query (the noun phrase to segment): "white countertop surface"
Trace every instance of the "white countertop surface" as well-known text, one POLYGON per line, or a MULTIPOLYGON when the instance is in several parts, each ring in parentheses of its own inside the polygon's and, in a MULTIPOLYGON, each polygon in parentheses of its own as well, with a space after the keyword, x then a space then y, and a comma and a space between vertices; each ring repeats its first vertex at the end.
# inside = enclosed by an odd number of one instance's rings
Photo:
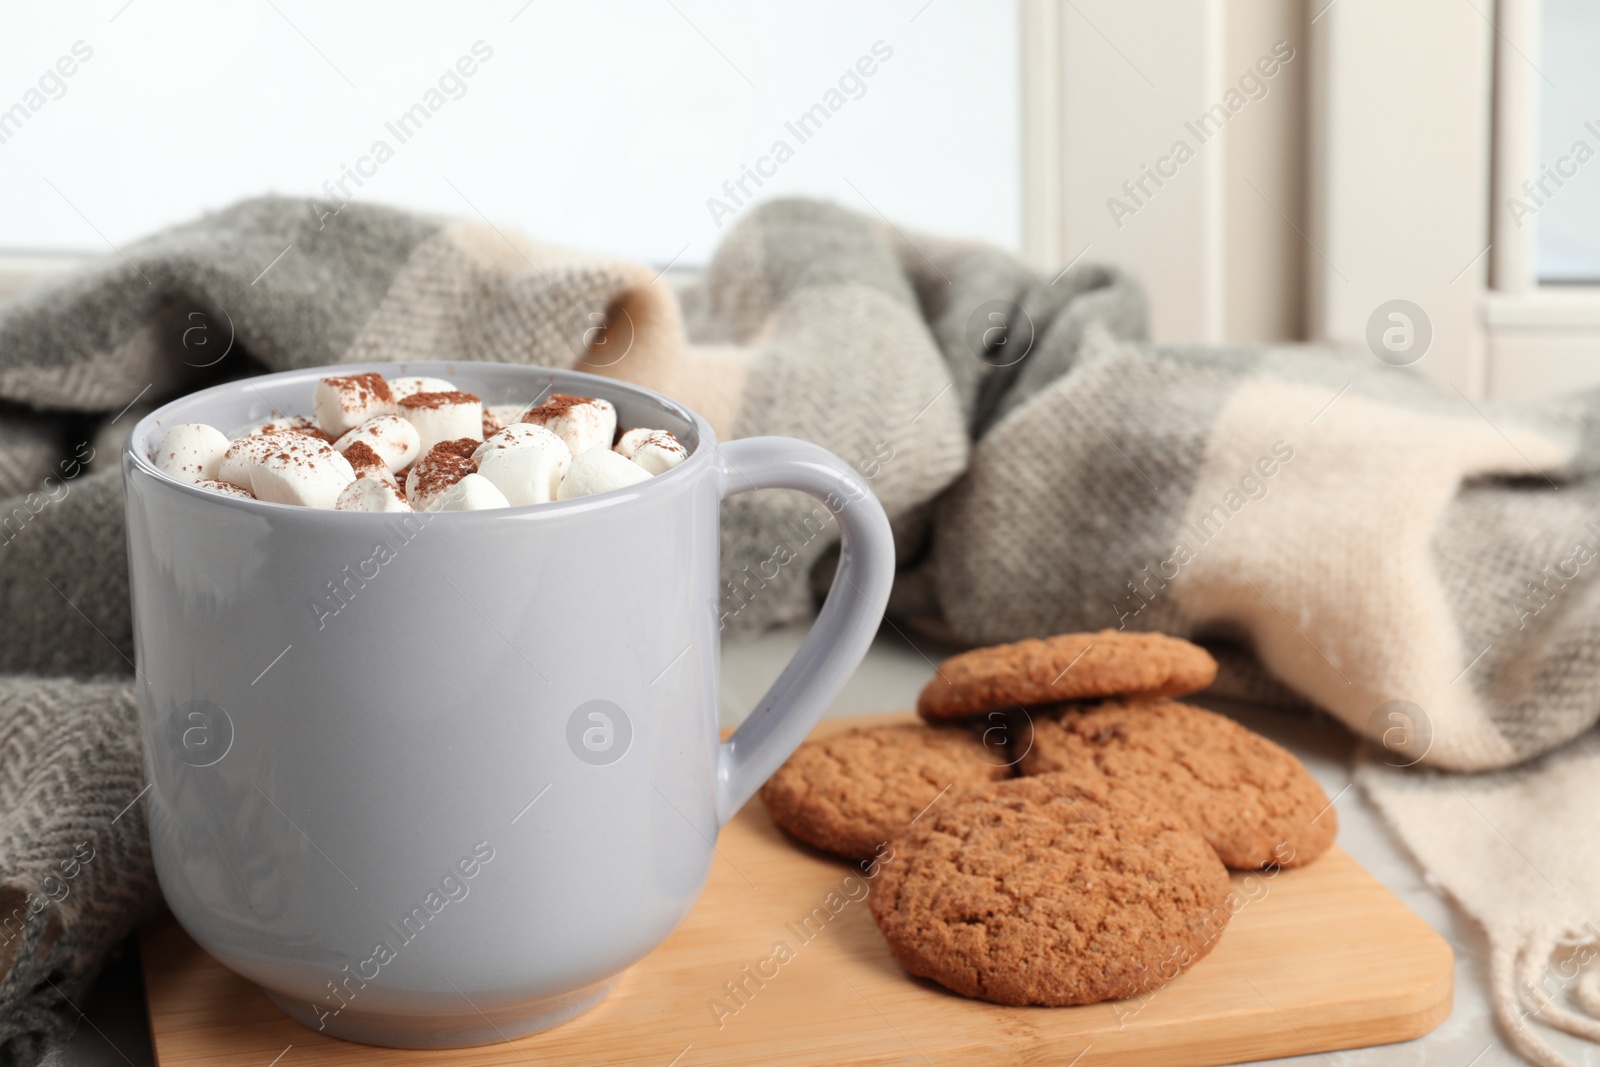
MULTIPOLYGON (((1357 744, 1345 728, 1328 718, 1213 705, 1299 755, 1336 803, 1340 814, 1339 845, 1449 941, 1456 955, 1455 1006, 1451 1016, 1431 1034, 1406 1044, 1322 1053, 1308 1046, 1305 1055, 1270 1063, 1335 1067, 1377 1067, 1391 1065, 1454 1067, 1488 1067, 1523 1063, 1501 1041, 1485 997, 1486 945, 1480 929, 1436 893, 1350 780, 1357 744)), ((83 1067, 147 1067, 152 1064, 136 970, 126 962, 112 966, 92 997, 79 1005, 85 1011, 68 1062, 83 1067)), ((887 623, 866 660, 831 708, 829 716, 846 716, 909 709, 944 651, 918 639, 914 643, 887 623)), ((738 724, 775 678, 804 638, 806 626, 791 626, 748 641, 724 644, 720 714, 724 726, 738 724)), ((1600 1047, 1559 1035, 1547 1035, 1575 1064, 1600 1065, 1600 1047)))

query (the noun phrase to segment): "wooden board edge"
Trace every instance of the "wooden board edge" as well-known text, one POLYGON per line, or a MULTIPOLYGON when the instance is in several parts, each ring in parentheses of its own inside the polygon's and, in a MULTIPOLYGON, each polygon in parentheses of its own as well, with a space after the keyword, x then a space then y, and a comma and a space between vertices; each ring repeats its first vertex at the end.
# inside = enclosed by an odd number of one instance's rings
POLYGON ((1349 1049, 1394 1044, 1417 1039, 1431 1032, 1449 1018, 1454 1006, 1454 953, 1448 942, 1432 928, 1427 927, 1436 951, 1440 957, 1432 969, 1434 977, 1408 991, 1392 1013, 1380 1015, 1364 1014, 1361 1021, 1365 1030, 1359 1044, 1341 1043, 1343 1024, 1337 1021, 1327 1021, 1299 1026, 1309 1041, 1316 1039, 1317 1051, 1349 1049))

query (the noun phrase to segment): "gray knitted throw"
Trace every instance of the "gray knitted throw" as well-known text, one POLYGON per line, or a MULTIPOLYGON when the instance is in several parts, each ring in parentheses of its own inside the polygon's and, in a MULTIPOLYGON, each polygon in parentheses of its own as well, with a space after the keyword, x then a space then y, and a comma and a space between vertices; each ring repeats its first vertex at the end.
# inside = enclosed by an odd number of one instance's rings
MULTIPOLYGON (((985 246, 916 236, 824 204, 781 201, 747 213, 698 282, 678 295, 650 269, 536 244, 492 227, 352 204, 330 217, 294 200, 255 200, 160 234, 0 310, 0 674, 0 1049, 11 1062, 32 1063, 61 1035, 104 953, 158 903, 144 836, 117 441, 155 402, 224 377, 357 360, 493 360, 587 369, 652 386, 703 412, 723 437, 781 433, 815 440, 856 466, 893 516, 903 572, 890 610, 901 629, 971 644, 1101 627, 1156 629, 1206 640, 1222 651, 1230 690, 1319 706, 1394 751, 1364 780, 1423 863, 1488 928, 1498 960, 1495 992, 1509 1039, 1530 1056, 1555 1062, 1534 1029, 1545 1022, 1582 1032, 1585 985, 1536 989, 1556 943, 1591 940, 1600 911, 1600 865, 1586 839, 1600 783, 1600 754, 1582 744, 1527 765, 1588 731, 1600 714, 1600 416, 1595 394, 1519 410, 1479 405, 1373 360, 1312 348, 1159 348, 1146 343, 1139 291, 1115 270, 1082 265, 1051 278, 985 246), (1486 863, 1537 865, 1511 909, 1477 886, 1494 883, 1486 863), (1526 842, 1518 858, 1491 853, 1501 840, 1526 842)), ((805 615, 830 568, 838 534, 830 516, 796 493, 760 493, 725 505, 724 629, 743 634, 805 615)))

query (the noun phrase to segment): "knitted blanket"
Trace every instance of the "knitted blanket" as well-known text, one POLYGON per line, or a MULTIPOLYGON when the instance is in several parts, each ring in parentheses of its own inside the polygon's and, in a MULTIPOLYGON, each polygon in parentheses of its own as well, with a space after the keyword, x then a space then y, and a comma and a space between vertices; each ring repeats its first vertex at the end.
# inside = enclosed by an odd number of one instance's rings
MULTIPOLYGON (((747 213, 697 282, 678 294, 650 269, 537 244, 493 227, 349 203, 335 214, 276 198, 248 202, 154 236, 0 310, 0 649, 0 1056, 31 1063, 66 1029, 101 957, 158 902, 145 845, 117 443, 144 410, 183 390, 254 372, 363 360, 491 359, 593 370, 667 392, 703 413, 723 437, 781 433, 815 440, 857 467, 892 516, 901 563, 890 619, 901 630, 970 644, 1105 627, 1162 630, 1209 642, 1224 659, 1224 691, 1321 707, 1388 750, 1362 778, 1422 863, 1491 934, 1502 1023, 1518 1049, 1553 1062, 1534 1028, 1547 1022, 1595 1037, 1593 981, 1543 982, 1561 947, 1593 940, 1600 875, 1584 835, 1600 790, 1600 751, 1578 739, 1600 715, 1600 566, 1600 397, 1589 394, 1517 409, 1479 404, 1372 359, 1316 348, 1171 348, 1146 344, 1139 289, 1118 271, 1089 264, 1042 276, 990 247, 915 235, 825 204, 781 201, 747 213)), ((838 549, 832 516, 798 493, 743 495, 724 505, 724 630, 744 634, 809 613, 838 549)))

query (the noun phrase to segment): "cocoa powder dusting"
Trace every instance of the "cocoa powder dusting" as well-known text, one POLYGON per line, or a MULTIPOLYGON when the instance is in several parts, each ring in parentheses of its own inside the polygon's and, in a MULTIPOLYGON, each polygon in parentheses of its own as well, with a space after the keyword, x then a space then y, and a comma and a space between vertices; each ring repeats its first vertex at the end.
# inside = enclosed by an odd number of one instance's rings
POLYGON ((356 375, 329 378, 325 380, 339 392, 342 406, 347 411, 367 406, 372 400, 392 402, 392 393, 386 380, 379 373, 365 373, 356 375), (353 405, 350 400, 356 401, 353 405))
POLYGON ((540 424, 567 414, 573 407, 593 402, 592 398, 554 392, 546 401, 536 407, 531 407, 523 412, 520 417, 521 422, 540 424))
POLYGON ((313 468, 317 468, 314 460, 326 457, 335 451, 327 441, 293 430, 275 434, 243 439, 230 447, 229 454, 245 453, 254 448, 262 449, 261 458, 313 468))
POLYGON ((446 406, 482 402, 476 395, 460 391, 430 392, 416 393, 401 399, 398 404, 403 408, 422 409, 434 409, 446 406))
POLYGON ((474 451, 478 448, 481 442, 470 438, 460 438, 447 441, 438 442, 429 451, 428 458, 432 458, 436 454, 446 454, 459 456, 470 460, 474 451))
POLYGON ((475 464, 468 458, 440 450, 444 442, 432 449, 427 458, 418 464, 417 495, 423 498, 429 497, 450 487, 476 471, 475 464))
POLYGON ((387 465, 371 446, 363 442, 358 441, 345 448, 344 457, 356 472, 358 476, 364 472, 376 468, 386 469, 387 465))

